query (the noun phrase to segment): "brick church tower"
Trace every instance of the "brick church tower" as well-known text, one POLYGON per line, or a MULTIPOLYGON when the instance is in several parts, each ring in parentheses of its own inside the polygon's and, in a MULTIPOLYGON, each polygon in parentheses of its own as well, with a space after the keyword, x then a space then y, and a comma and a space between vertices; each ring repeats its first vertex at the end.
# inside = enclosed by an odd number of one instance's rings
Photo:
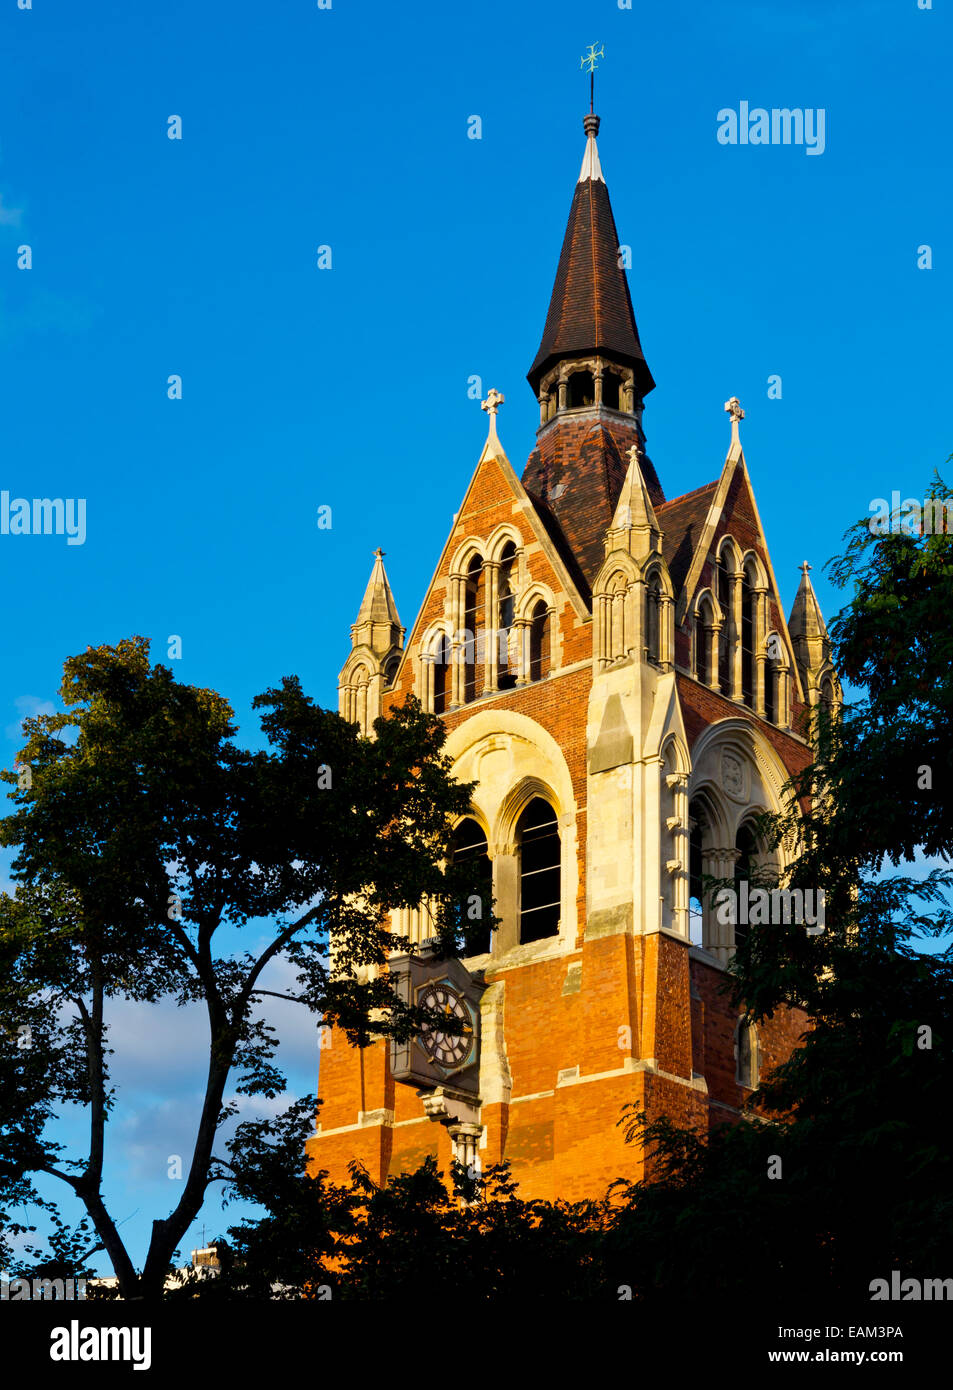
MULTIPOLYGON (((457 828, 458 852, 483 860, 501 922, 488 951, 463 963, 484 987, 477 1002, 480 1043, 474 1103, 460 1108, 396 1079, 386 1042, 355 1050, 336 1032, 321 1053, 322 1116, 308 1152, 312 1165, 341 1181, 355 1156, 378 1182, 434 1154, 446 1172, 452 1153, 487 1165, 507 1158, 526 1198, 601 1196, 611 1178, 641 1176, 641 1158, 615 1125, 626 1101, 681 1122, 715 1123, 736 1114, 759 1077, 787 1055, 805 1024, 802 1015, 780 1015, 759 1029, 742 1025, 721 989, 737 932, 701 901, 702 874, 731 878, 768 861, 751 828, 760 810, 779 810, 784 782, 809 759, 806 735, 811 708, 840 699, 826 632, 805 565, 789 623, 785 619, 740 440, 742 409, 730 399, 731 442, 720 475, 683 496, 667 499, 645 447, 643 403, 655 384, 643 354, 596 142, 599 117, 585 117, 586 143, 539 350, 527 376, 541 409, 536 441, 520 479, 496 433, 500 394, 489 392, 487 440, 407 641, 378 551, 340 679, 340 711, 364 727, 412 693, 445 720, 456 776, 477 783, 470 815, 457 828)), ((397 928, 419 942, 430 934, 421 911, 401 913, 397 928)))

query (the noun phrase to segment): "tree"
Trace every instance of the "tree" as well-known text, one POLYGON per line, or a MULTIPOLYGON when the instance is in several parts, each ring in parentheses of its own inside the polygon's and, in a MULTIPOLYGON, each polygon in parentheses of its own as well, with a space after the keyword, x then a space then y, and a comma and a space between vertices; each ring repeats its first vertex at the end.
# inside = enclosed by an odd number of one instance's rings
POLYGON ((520 1198, 505 1163, 476 1176, 455 1163, 447 1181, 431 1156, 415 1171, 396 1175, 378 1186, 358 1162, 351 1163, 349 1184, 332 1184, 326 1172, 307 1175, 303 1147, 314 1118, 306 1101, 278 1121, 248 1121, 238 1126, 223 1171, 229 1194, 262 1206, 264 1214, 233 1226, 217 1244, 221 1268, 215 1278, 190 1277, 171 1299, 200 1297, 220 1301, 300 1298, 420 1303, 421 1293, 438 1302, 445 1297, 468 1302, 590 1298, 604 1291, 605 1275, 598 1253, 608 1208, 603 1202, 528 1201, 520 1198))
MULTIPOLYGON (((201 1208, 212 1174, 216 1130, 235 1110, 224 1098, 234 1071, 239 1093, 274 1098, 285 1086, 274 1060, 274 1029, 254 1012, 268 992, 260 981, 267 965, 281 955, 297 967, 297 1000, 363 1046, 379 1035, 405 1038, 437 1016, 396 1000, 384 969, 390 950, 412 950, 412 942, 388 930, 388 913, 429 899, 441 950, 457 954, 473 931, 464 914, 468 869, 450 862, 451 827, 468 806, 472 787, 455 782, 443 753, 444 726, 412 700, 374 725, 374 738, 313 703, 293 676, 255 699, 269 748, 253 752, 237 747, 231 708, 219 694, 176 682, 168 668, 150 665, 148 642, 135 638, 68 659, 60 694, 66 712, 27 719, 19 774, 3 774, 15 784, 15 812, 0 823, 2 843, 15 846, 15 895, 0 897, 0 1032, 30 1045, 4 1047, 0 1061, 0 1203, 18 1234, 26 1228, 12 1218, 25 1204, 50 1210, 35 1188, 34 1174, 53 1174, 75 1192, 115 1270, 123 1298, 158 1296, 178 1243, 201 1208), (109 1073, 108 1003, 121 996, 144 1004, 168 997, 207 1009, 210 1043, 205 1093, 181 1198, 169 1214, 155 1220, 144 1270, 138 1274, 104 1201, 102 1183, 107 1123, 115 1104, 109 1073), (56 1138, 56 1117, 63 1105, 82 1106, 89 1118, 88 1152, 68 1156, 56 1138), (264 921, 274 928, 270 942, 258 955, 220 951, 223 931, 264 921)), ((86 1230, 57 1229, 60 1254, 78 1259, 86 1230)))
MULTIPOLYGON (((630 1189, 613 1239, 636 1260, 643 1297, 650 1291, 724 1292, 747 1298, 760 1287, 792 1296, 820 1290, 867 1300, 870 1281, 896 1270, 922 1279, 944 1269, 953 1240, 953 1167, 947 1143, 949 1096, 953 1091, 953 965, 950 945, 935 953, 922 951, 923 938, 950 939, 952 871, 942 865, 917 878, 906 863, 920 850, 948 861, 953 847, 953 810, 948 777, 953 699, 953 533, 873 535, 863 520, 847 531, 845 552, 828 565, 841 588, 853 580, 855 595, 831 627, 834 665, 857 686, 857 696, 834 718, 819 709, 812 724, 813 761, 789 786, 790 802, 780 815, 763 817, 758 832, 775 847, 785 840, 796 848, 785 886, 825 891, 825 930, 812 936, 796 923, 749 929, 730 966, 732 1002, 759 1023, 785 1005, 804 1009, 811 1021, 800 1048, 761 1085, 747 1121, 700 1136, 631 1112, 624 1119, 630 1138, 647 1146, 658 1167, 651 1181, 630 1189)), ((952 494, 938 477, 929 496, 947 504, 952 494)))

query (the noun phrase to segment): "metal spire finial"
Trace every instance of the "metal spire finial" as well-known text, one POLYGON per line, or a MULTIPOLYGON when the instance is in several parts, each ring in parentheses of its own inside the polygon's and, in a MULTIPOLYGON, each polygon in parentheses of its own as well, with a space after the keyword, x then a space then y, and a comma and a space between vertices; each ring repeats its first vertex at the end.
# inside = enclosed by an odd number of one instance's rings
POLYGON ((590 77, 590 115, 594 110, 594 71, 598 64, 597 60, 604 56, 604 44, 588 44, 588 52, 581 57, 580 67, 588 70, 590 77))

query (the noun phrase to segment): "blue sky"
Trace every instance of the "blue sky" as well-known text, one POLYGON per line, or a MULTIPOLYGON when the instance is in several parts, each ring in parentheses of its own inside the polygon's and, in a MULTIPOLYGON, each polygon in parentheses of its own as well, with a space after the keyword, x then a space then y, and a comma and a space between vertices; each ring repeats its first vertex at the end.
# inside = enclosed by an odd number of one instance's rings
MULTIPOLYGON (((581 154, 588 93, 578 57, 594 39, 606 47, 596 87, 600 152, 622 241, 632 246, 631 289, 644 350, 657 383, 644 415, 650 453, 669 497, 717 477, 730 437, 723 401, 737 394, 747 412, 742 437, 784 603, 789 609, 805 557, 828 617, 840 606, 820 570, 850 522, 894 489, 917 498, 950 454, 950 16, 915 2, 657 6, 580 3, 457 5, 294 1, 144 5, 36 0, 32 11, 5 5, 0 20, 0 343, 3 434, 0 487, 13 496, 86 499, 86 544, 68 547, 64 536, 0 536, 6 619, 0 639, 0 735, 11 767, 22 715, 52 706, 67 655, 141 632, 164 661, 170 634, 183 639, 177 677, 224 692, 253 741, 252 696, 290 672, 330 705, 375 546, 382 545, 403 622, 409 627, 485 438, 485 417, 466 391, 472 375, 506 393, 499 433, 518 472, 532 446, 538 411, 524 376, 536 351, 581 154), (825 109, 826 149, 719 144, 717 112, 740 105, 825 109), (167 399, 169 375, 182 376, 182 400, 167 399), (19 246, 32 247, 33 269, 17 269, 19 246), (167 139, 169 116, 181 116, 183 139, 167 139), (317 528, 318 507, 332 507, 332 528, 317 528), (781 400, 767 398, 770 375, 782 377, 781 400), (331 246, 331 268, 316 268, 320 245, 331 246), (916 265, 922 245, 932 247, 932 270, 916 265), (483 137, 467 138, 475 114, 483 137)), ((187 1142, 203 1029, 158 1012, 155 1020, 116 1019, 135 1054, 122 1065, 131 1116, 114 1138, 108 1193, 140 1260, 150 1221, 169 1197, 164 1158, 187 1142)), ((314 1023, 280 1019, 295 1093, 314 1087, 314 1023)))

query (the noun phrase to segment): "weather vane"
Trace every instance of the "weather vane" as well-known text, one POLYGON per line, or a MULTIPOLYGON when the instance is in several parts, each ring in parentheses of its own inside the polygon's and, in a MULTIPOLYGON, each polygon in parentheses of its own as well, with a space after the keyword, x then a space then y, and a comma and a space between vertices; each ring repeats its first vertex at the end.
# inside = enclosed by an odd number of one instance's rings
POLYGON ((604 56, 604 45, 595 43, 588 46, 588 53, 582 56, 580 67, 588 70, 590 77, 590 114, 594 108, 594 71, 597 66, 597 60, 604 56))

